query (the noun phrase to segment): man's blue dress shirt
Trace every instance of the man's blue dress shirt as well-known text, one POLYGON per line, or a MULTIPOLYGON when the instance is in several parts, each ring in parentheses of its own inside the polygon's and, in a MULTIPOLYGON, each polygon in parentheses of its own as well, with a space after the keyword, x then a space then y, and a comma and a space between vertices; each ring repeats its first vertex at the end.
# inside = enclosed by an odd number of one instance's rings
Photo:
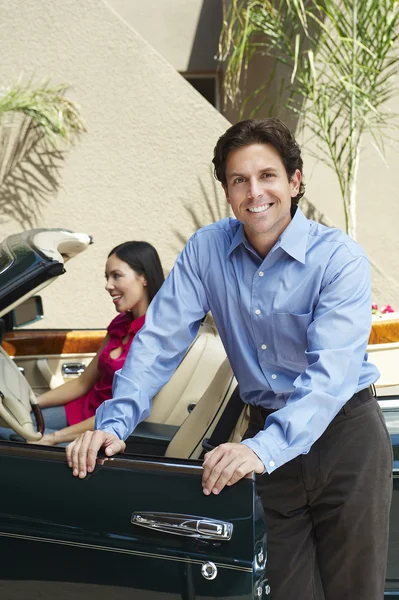
POLYGON ((193 235, 178 258, 173 269, 148 309, 145 324, 134 340, 123 368, 114 376, 113 399, 103 403, 96 412, 96 427, 126 439, 138 423, 149 416, 152 398, 170 378, 196 334, 201 320, 208 311, 212 313, 245 402, 257 406, 280 409, 267 418, 264 430, 244 443, 258 455, 269 473, 301 453, 306 453, 351 396, 376 381, 379 375, 377 368, 367 361, 366 348, 371 327, 371 291, 369 262, 360 246, 340 230, 329 228, 307 219, 298 207, 291 222, 265 258, 260 257, 247 240, 241 222, 231 218, 202 228, 193 235))

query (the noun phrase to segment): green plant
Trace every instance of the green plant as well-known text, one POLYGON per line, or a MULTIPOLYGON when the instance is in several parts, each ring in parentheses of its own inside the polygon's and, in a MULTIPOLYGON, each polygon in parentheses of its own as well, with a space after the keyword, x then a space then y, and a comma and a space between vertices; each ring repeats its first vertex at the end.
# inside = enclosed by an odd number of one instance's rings
POLYGON ((47 82, 33 87, 32 83, 25 84, 17 83, 16 85, 5 88, 0 88, 0 187, 9 176, 11 172, 19 166, 35 148, 41 145, 56 147, 59 141, 70 143, 74 136, 86 130, 75 103, 65 96, 68 86, 60 85, 52 87, 47 82), (16 120, 11 117, 17 115, 16 120))
POLYGON ((399 0, 343 0, 339 1, 293 0, 229 0, 225 5, 225 18, 220 40, 220 59, 226 62, 224 87, 227 95, 234 103, 239 99, 243 75, 257 53, 273 58, 275 67, 253 95, 261 99, 255 111, 262 105, 265 95, 276 80, 276 65, 283 65, 289 69, 289 79, 281 83, 281 97, 285 97, 285 105, 299 117, 299 129, 311 131, 316 141, 316 154, 336 172, 342 197, 347 231, 352 237, 356 238, 356 186, 360 154, 364 137, 367 132, 371 135, 378 150, 383 156, 387 128, 394 117, 387 108, 387 103, 396 92, 395 79, 399 62, 399 0))
POLYGON ((0 207, 2 215, 11 216, 23 226, 33 226, 45 199, 58 188, 59 169, 63 158, 64 150, 78 135, 86 130, 77 105, 65 95, 69 87, 65 85, 52 86, 47 82, 36 85, 30 82, 26 84, 19 83, 5 88, 0 88, 0 207))
POLYGON ((69 139, 71 134, 85 131, 85 127, 81 118, 76 104, 65 96, 69 86, 64 84, 52 87, 47 83, 34 87, 30 84, 19 84, 5 88, 0 88, 0 123, 4 114, 8 112, 15 112, 22 113, 31 118, 33 123, 39 127, 43 135, 47 137, 59 136, 65 139, 69 139))

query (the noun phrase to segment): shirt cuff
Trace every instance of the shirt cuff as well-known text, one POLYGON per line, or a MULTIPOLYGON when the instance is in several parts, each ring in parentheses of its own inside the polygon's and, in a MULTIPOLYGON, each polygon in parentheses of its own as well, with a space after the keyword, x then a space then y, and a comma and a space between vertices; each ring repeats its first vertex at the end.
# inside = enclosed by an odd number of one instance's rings
POLYGON ((101 425, 97 426, 96 424, 95 428, 96 430, 100 430, 113 435, 117 437, 121 440, 124 441, 125 438, 123 436, 118 430, 116 426, 110 426, 112 425, 103 426, 101 425))
POLYGON ((109 400, 100 405, 96 412, 95 423, 95 429, 101 430, 113 434, 122 440, 126 440, 136 424, 136 420, 134 417, 134 407, 133 403, 125 402, 120 402, 116 400, 109 400))
POLYGON ((264 472, 270 474, 285 462, 280 448, 272 438, 264 431, 258 433, 255 437, 247 439, 241 442, 243 444, 250 448, 258 457, 263 463, 265 469, 264 472))

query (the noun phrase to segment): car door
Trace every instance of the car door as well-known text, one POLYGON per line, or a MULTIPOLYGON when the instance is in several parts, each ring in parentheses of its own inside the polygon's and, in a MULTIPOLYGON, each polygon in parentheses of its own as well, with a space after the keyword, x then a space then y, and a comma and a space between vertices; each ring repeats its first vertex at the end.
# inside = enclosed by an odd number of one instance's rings
POLYGON ((399 595, 399 562, 398 558, 399 554, 399 398, 391 396, 384 399, 380 398, 380 403, 391 440, 393 449, 393 492, 390 519, 390 529, 389 546, 386 581, 386 599, 399 595))
POLYGON ((0 557, 0 596, 9 600, 103 600, 143 600, 220 598, 231 599, 269 598, 265 574, 266 552, 263 513, 255 497, 253 479, 245 479, 216 496, 203 496, 201 485, 202 469, 198 461, 144 458, 129 456, 107 459, 83 480, 72 477, 63 449, 43 447, 0 441, 0 557))

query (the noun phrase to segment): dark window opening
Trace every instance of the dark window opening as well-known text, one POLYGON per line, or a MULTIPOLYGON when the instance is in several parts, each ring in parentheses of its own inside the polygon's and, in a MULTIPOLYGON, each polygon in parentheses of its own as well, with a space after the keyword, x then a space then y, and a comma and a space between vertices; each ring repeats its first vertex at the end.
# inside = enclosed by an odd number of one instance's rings
POLYGON ((201 95, 217 109, 219 110, 219 87, 218 78, 216 74, 212 74, 204 75, 188 73, 182 73, 182 75, 201 95))

